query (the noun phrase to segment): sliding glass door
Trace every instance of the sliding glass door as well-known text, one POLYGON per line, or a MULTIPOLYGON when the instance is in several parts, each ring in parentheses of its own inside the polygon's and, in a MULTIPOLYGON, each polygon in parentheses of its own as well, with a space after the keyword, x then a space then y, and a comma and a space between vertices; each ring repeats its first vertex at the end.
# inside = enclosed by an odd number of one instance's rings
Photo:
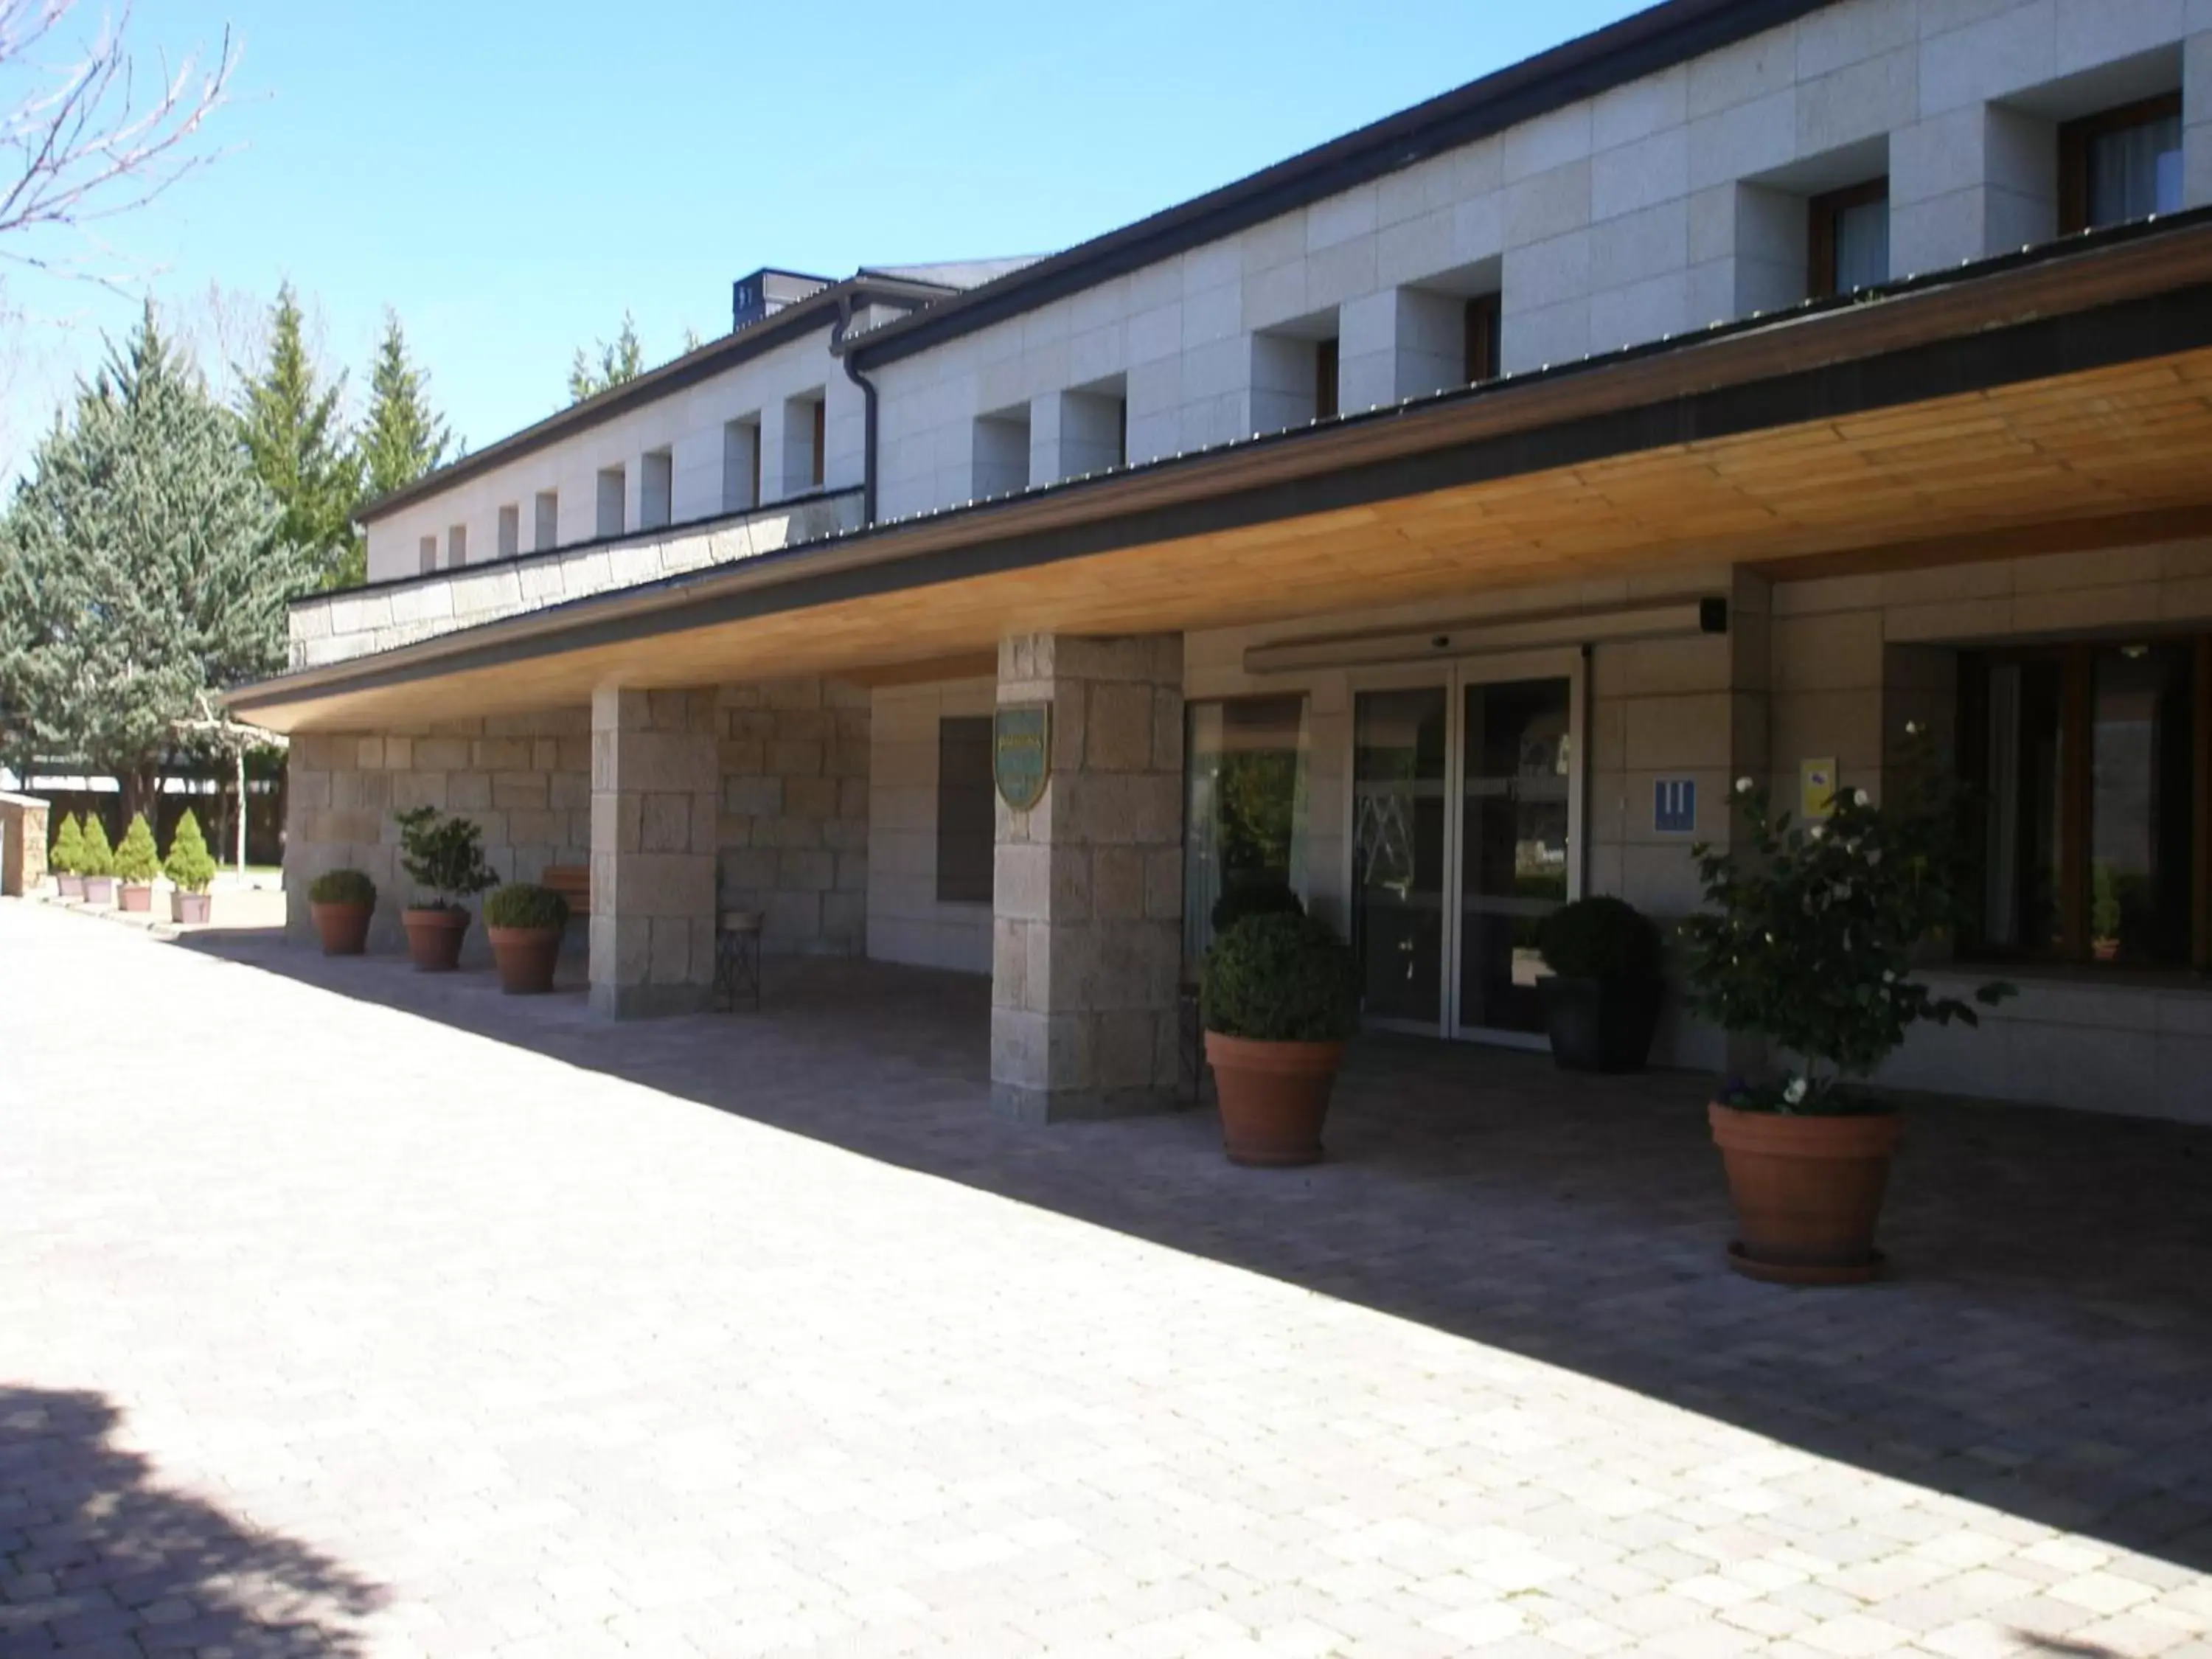
POLYGON ((1552 654, 1465 663, 1412 684, 1377 684, 1354 692, 1352 928, 1364 978, 1365 1020, 1372 1025, 1529 1045, 1541 1042, 1537 933, 1545 915, 1580 891, 1582 688, 1579 656, 1552 654))

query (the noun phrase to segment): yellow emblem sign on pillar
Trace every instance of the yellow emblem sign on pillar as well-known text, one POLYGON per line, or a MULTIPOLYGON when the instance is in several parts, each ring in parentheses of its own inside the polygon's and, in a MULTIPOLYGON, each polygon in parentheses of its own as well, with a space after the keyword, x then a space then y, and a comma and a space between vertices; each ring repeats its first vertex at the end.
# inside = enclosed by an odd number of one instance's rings
POLYGON ((1800 817, 1807 820, 1826 819, 1832 815, 1834 797, 1838 787, 1838 765, 1833 758, 1801 760, 1800 778, 1801 787, 1800 817))

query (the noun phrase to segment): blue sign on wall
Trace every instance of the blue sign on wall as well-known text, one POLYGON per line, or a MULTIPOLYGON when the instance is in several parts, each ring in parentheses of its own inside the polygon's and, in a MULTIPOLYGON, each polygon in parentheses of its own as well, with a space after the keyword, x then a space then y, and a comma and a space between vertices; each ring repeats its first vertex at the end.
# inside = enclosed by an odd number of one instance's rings
POLYGON ((1653 826, 1655 832, 1664 834, 1694 834, 1696 830, 1696 781, 1691 778, 1661 778, 1655 781, 1653 826))

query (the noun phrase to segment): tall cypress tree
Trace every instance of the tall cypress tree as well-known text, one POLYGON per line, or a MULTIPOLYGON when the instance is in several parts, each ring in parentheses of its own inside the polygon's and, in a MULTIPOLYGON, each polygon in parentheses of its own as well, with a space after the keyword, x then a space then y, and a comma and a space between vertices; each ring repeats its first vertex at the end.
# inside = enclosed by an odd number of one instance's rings
POLYGON ((27 595, 35 609, 4 664, 7 697, 43 753, 76 757, 123 780, 125 812, 150 808, 154 765, 173 742, 174 721, 197 714, 199 696, 280 668, 285 658, 285 601, 317 583, 315 560, 281 536, 282 507, 256 472, 234 416, 211 398, 198 373, 172 353, 148 304, 138 329, 79 390, 70 416, 42 442, 9 511, 6 538, 11 593, 27 595))
POLYGON ((368 498, 374 500, 410 484, 442 464, 453 444, 447 422, 434 411, 428 398, 428 374, 411 362, 397 313, 387 310, 385 331, 372 373, 370 407, 359 441, 362 482, 368 498))
POLYGON ((239 411, 245 442, 258 474, 283 507, 279 535, 311 555, 323 569, 325 587, 356 585, 364 578, 364 549, 350 522, 361 492, 362 461, 343 433, 338 408, 343 384, 343 374, 323 388, 302 340, 302 314, 289 282, 282 284, 270 312, 268 350, 258 374, 243 374, 239 411))

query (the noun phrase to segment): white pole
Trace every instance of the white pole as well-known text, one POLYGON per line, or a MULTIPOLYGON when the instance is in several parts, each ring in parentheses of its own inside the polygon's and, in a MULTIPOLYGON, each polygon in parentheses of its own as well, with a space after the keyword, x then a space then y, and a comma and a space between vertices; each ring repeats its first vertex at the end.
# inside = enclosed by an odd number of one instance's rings
POLYGON ((236 867, 241 887, 244 884, 246 866, 246 823, 247 804, 245 747, 241 743, 235 750, 237 797, 237 814, 235 847, 236 867))

